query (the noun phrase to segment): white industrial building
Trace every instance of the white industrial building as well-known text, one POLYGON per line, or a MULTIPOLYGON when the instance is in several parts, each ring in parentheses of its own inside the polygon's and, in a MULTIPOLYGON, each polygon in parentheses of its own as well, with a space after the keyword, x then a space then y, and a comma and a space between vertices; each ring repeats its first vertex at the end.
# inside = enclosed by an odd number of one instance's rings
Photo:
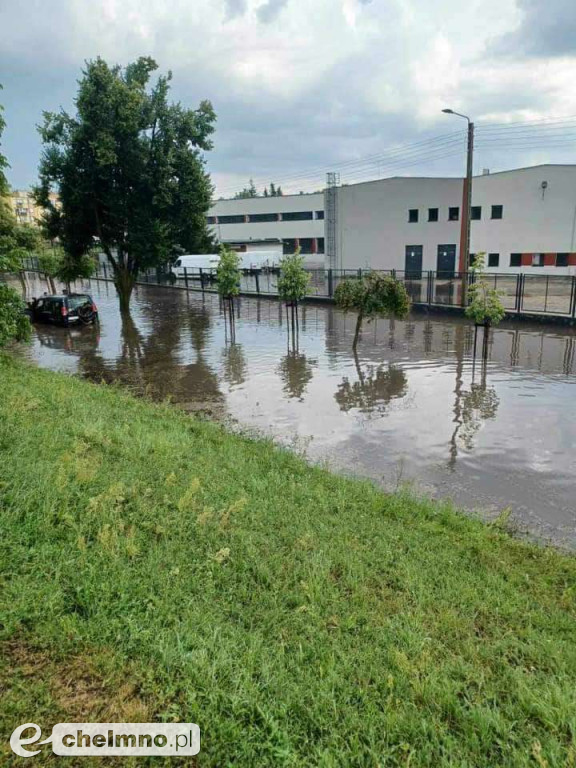
MULTIPOLYGON (((448 275, 458 270, 462 227, 462 202, 463 180, 459 178, 396 177, 382 180, 327 188, 324 193, 219 201, 209 211, 209 222, 220 240, 238 245, 275 241, 286 252, 292 252, 298 244, 304 253, 324 260, 327 267, 342 269, 365 268, 407 270, 413 273, 431 269, 448 275)), ((557 275, 576 274, 576 165, 540 165, 532 167, 474 177, 472 191, 471 253, 486 251, 488 270, 505 273, 526 272, 557 275)))

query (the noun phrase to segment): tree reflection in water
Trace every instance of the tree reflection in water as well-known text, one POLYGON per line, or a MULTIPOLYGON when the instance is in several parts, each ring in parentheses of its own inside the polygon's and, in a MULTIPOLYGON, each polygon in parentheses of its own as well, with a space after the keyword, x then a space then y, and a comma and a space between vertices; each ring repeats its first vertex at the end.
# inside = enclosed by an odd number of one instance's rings
POLYGON ((407 394, 408 384, 405 372, 400 368, 391 365, 369 366, 363 371, 356 356, 355 360, 358 377, 357 381, 351 382, 348 377, 344 377, 334 396, 341 410, 346 412, 354 409, 364 413, 381 415, 385 413, 390 402, 394 399, 403 398, 407 394))
POLYGON ((283 391, 291 398, 303 400, 303 396, 309 383, 313 377, 313 368, 317 361, 315 360, 310 360, 296 349, 288 352, 282 359, 278 369, 278 373, 284 383, 283 391))
POLYGON ((229 343, 222 349, 223 367, 223 375, 224 379, 231 387, 240 386, 245 382, 247 374, 247 365, 242 345, 237 343, 229 343))

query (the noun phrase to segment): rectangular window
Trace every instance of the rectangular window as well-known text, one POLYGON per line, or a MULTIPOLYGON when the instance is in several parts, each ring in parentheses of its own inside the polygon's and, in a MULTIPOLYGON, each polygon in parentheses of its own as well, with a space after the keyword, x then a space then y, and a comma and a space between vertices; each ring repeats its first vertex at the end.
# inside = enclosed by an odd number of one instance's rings
POLYGON ((532 266, 535 267, 543 267, 544 265, 544 254, 542 253, 536 253, 532 254, 532 266))
POLYGON ((468 262, 469 268, 473 267, 476 256, 476 254, 474 253, 469 253, 468 260, 468 262))
POLYGON ((296 248, 296 239, 283 239, 283 254, 291 254, 295 252, 296 248))
POLYGON ((219 216, 218 219, 220 224, 230 224, 245 223, 245 219, 244 215, 227 215, 223 216, 219 216))
POLYGON ((449 215, 448 220, 451 221, 458 221, 459 219, 459 207, 449 207, 449 215))
POLYGON ((322 220, 325 218, 325 214, 324 210, 319 210, 321 211, 316 211, 316 219, 318 220, 322 220))
POLYGON ((510 256, 510 267, 520 267, 521 265, 521 253, 512 253, 510 256))
POLYGON ((502 219, 503 217, 503 205, 492 205, 491 210, 491 219, 502 219))
POLYGON ((419 213, 418 209, 409 209, 409 217, 408 219, 409 223, 417 223, 419 219, 419 213))
POLYGON ((312 245, 312 238, 300 238, 299 243, 301 250, 301 254, 310 254, 313 252, 312 245))
POLYGON ((471 206, 471 220, 481 220, 481 216, 482 208, 481 206, 471 206))
POLYGON ((488 256, 488 267, 498 267, 499 265, 499 253, 490 253, 488 256))
POLYGON ((282 212, 282 221, 292 221, 313 220, 313 211, 300 211, 298 212, 282 212))
POLYGON ((323 237, 317 239, 317 252, 320 254, 324 254, 325 250, 325 242, 323 237))
POLYGON ((216 217, 214 216, 207 216, 206 219, 207 224, 212 225, 216 224, 216 217))
POLYGON ((556 259, 555 266, 558 267, 566 267, 569 265, 568 260, 569 254, 567 253, 557 253, 556 255, 556 259))
POLYGON ((277 222, 279 217, 277 213, 262 213, 258 214, 250 214, 248 218, 249 218, 249 222, 253 223, 264 222, 277 222))
POLYGON ((429 208, 428 211, 428 221, 431 222, 436 222, 438 221, 439 209, 437 208, 429 208))

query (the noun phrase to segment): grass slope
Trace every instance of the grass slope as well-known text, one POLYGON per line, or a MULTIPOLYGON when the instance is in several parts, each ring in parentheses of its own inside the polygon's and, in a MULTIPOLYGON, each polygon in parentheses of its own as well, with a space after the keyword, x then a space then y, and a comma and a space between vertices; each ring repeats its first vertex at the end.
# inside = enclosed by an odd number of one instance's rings
MULTIPOLYGON (((202 729, 201 766, 551 766, 576 765, 576 706, 575 559, 555 551, 528 545, 440 505, 383 493, 367 483, 337 477, 265 442, 231 435, 218 425, 196 421, 169 407, 136 400, 118 390, 35 369, 6 357, 0 359, 0 559, 1 565, 2 717, 6 734, 25 721, 38 722, 46 736, 55 721, 164 720, 196 721, 202 729)), ((34 764, 52 761, 46 752, 34 764)))

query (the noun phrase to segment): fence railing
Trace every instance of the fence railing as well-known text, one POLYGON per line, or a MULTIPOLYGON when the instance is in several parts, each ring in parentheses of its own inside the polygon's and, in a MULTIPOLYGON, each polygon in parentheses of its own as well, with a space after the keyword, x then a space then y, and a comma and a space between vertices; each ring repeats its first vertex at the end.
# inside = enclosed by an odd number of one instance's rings
MULTIPOLYGON (((576 318, 576 277, 572 276, 488 273, 486 279, 489 285, 500 292, 502 301, 508 314, 536 314, 576 318)), ((390 274, 403 282, 413 304, 443 307, 462 307, 462 274, 455 272, 384 270, 377 270, 383 274, 390 274)), ((216 269, 184 268, 178 277, 167 268, 154 268, 140 272, 138 283, 170 286, 205 292, 216 292, 216 269)), ((308 298, 332 299, 337 286, 342 280, 361 277, 371 270, 359 269, 342 270, 316 268, 307 270, 310 275, 308 298)), ((277 286, 279 270, 245 270, 242 275, 240 289, 242 294, 261 296, 274 296, 278 294, 277 286)), ((113 276, 110 267, 105 264, 100 264, 94 278, 111 280, 113 276)), ((24 268, 36 272, 41 271, 36 258, 25 259, 24 268)), ((474 278, 474 273, 465 273, 466 284, 470 285, 474 278)))

